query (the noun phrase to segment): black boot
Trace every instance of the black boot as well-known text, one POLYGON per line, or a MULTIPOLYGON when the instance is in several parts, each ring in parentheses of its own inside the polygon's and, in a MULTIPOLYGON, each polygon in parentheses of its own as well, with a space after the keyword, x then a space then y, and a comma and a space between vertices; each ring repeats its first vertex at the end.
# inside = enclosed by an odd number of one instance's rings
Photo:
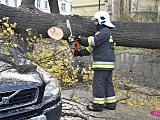
POLYGON ((87 105, 87 107, 86 107, 89 111, 102 112, 103 110, 104 105, 102 104, 93 104, 91 105, 87 105))
POLYGON ((104 107, 105 109, 114 110, 116 109, 117 103, 118 102, 113 102, 115 103, 106 103, 104 107))

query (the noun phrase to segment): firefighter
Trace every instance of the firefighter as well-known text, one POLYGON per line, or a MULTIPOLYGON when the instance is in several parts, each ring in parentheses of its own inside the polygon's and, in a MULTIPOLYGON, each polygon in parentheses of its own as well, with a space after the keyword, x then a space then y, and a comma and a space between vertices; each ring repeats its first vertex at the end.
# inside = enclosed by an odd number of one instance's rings
POLYGON ((74 55, 77 56, 86 56, 92 54, 93 54, 93 63, 92 68, 94 71, 94 76, 92 85, 93 89, 93 98, 92 105, 87 105, 87 109, 90 111, 95 111, 99 112, 104 110, 102 109, 105 108, 111 110, 115 110, 117 105, 115 92, 112 80, 112 72, 114 68, 115 57, 114 50, 114 43, 110 29, 112 29, 116 27, 111 23, 109 14, 105 11, 99 11, 95 13, 94 17, 91 18, 91 20, 94 20, 97 30, 97 31, 94 36, 86 37, 80 37, 79 40, 80 44, 86 48, 74 51, 74 55))

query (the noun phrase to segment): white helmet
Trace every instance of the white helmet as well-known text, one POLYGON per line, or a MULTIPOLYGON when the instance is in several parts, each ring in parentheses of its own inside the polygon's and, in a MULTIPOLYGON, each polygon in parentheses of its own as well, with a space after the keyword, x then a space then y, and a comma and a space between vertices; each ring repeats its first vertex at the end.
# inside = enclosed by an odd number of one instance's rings
POLYGON ((95 20, 98 19, 99 24, 103 24, 109 27, 114 28, 116 27, 111 23, 110 18, 110 14, 109 16, 108 12, 104 11, 99 11, 97 12, 96 12, 92 18, 91 19, 91 20, 95 20))

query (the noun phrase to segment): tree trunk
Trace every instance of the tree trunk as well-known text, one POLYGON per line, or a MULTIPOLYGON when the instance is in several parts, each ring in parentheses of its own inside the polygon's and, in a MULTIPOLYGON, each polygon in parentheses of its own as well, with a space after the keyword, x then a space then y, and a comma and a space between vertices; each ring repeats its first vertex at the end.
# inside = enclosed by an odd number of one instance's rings
POLYGON ((17 27, 15 31, 18 33, 22 34, 24 37, 28 34, 26 34, 26 29, 28 28, 32 28, 32 31, 33 35, 37 35, 42 34, 44 38, 45 37, 48 37, 47 32, 47 30, 51 27, 56 26, 62 28, 62 29, 64 33, 64 37, 62 37, 66 39, 70 36, 70 32, 68 28, 67 27, 66 22, 67 18, 70 22, 72 30, 74 36, 80 36, 78 35, 84 36, 93 35, 95 31, 95 27, 94 22, 88 19, 84 19, 83 17, 76 15, 72 16, 68 15, 52 14, 40 11, 41 10, 35 9, 28 9, 20 7, 21 8, 16 8, 7 6, 0 4, 0 9, 1 13, 0 14, 0 18, 2 18, 5 16, 9 17, 10 18, 10 22, 16 22, 18 23, 17 27))
POLYGON ((24 7, 32 9, 36 8, 35 7, 35 0, 22 0, 21 5, 20 7, 24 7))
POLYGON ((48 0, 50 8, 51 13, 56 14, 60 14, 59 8, 58 5, 58 0, 48 0))
MULTIPOLYGON (((89 37, 87 36, 95 35, 94 34, 96 30, 94 23, 90 19, 86 19, 81 17, 77 15, 64 15, 56 14, 58 15, 46 13, 36 9, 27 9, 20 7, 22 8, 16 8, 10 7, 0 4, 0 9, 1 13, 0 14, 0 18, 2 18, 6 16, 10 18, 10 22, 17 22, 18 24, 16 31, 18 33, 22 34, 23 37, 26 37, 26 29, 28 28, 32 28, 32 31, 33 35, 37 35, 42 34, 42 37, 48 37, 47 32, 47 30, 51 27, 56 26, 62 28, 64 35, 63 39, 67 39, 70 34, 70 32, 68 28, 67 27, 66 22, 67 18, 70 22, 72 30, 74 36, 84 36, 89 37)), ((160 30, 160 24, 158 23, 140 23, 120 22, 113 22, 113 23, 116 27, 116 28, 112 30, 113 35, 114 39, 118 46, 139 47, 156 49, 160 49, 160 34, 159 36, 160 30)))
POLYGON ((146 48, 155 49, 160 49, 160 34, 159 36, 160 30, 160 23, 144 23, 126 22, 113 22, 116 27, 116 28, 112 30, 113 36, 118 46, 136 47, 146 48))

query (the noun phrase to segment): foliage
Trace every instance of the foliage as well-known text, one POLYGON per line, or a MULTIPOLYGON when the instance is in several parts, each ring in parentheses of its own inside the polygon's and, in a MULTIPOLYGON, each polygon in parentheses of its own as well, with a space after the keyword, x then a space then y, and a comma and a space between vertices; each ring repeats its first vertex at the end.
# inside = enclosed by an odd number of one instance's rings
POLYGON ((52 39, 42 39, 42 35, 36 36, 32 36, 32 29, 30 28, 26 29, 27 34, 28 32, 28 37, 24 38, 20 35, 18 35, 14 33, 14 29, 16 28, 17 23, 12 23, 14 24, 9 23, 9 18, 8 17, 1 19, 0 20, 0 36, 1 38, 5 38, 5 42, 4 40, 1 41, 3 45, 3 50, 1 45, 1 53, 5 54, 10 55, 8 49, 5 48, 10 48, 17 47, 20 45, 19 41, 25 41, 24 44, 26 44, 27 48, 26 48, 28 52, 27 51, 28 58, 35 62, 46 69, 46 70, 54 75, 59 81, 61 85, 67 87, 75 85, 78 81, 81 76, 82 81, 83 80, 91 80, 92 78, 92 72, 90 67, 88 68, 82 68, 77 65, 76 67, 72 67, 72 57, 73 57, 69 48, 67 41, 63 40, 55 41, 52 39))
POLYGON ((63 87, 67 87, 75 85, 79 80, 78 73, 82 78, 84 80, 89 80, 93 77, 92 76, 91 68, 82 68, 78 65, 75 67, 72 66, 72 65, 74 61, 72 61, 72 55, 68 45, 67 41, 63 40, 55 41, 52 39, 40 39, 35 46, 35 50, 36 49, 33 53, 28 54, 29 58, 30 58, 35 61, 35 62, 41 66, 42 66, 47 69, 47 71, 51 72, 60 82, 60 83, 63 87))
POLYGON ((8 48, 15 48, 19 45, 18 44, 17 42, 14 38, 15 33, 14 35, 14 30, 16 27, 17 23, 10 24, 9 22, 9 18, 8 17, 4 17, 6 18, 0 19, 0 36, 1 40, 0 41, 1 45, 3 44, 3 46, 1 46, 1 54, 2 53, 9 55, 10 55, 9 50, 8 52, 8 48))
POLYGON ((0 19, 0 36, 9 37, 14 36, 14 29, 16 28, 17 24, 15 21, 13 24, 11 24, 9 23, 9 19, 10 18, 6 17, 2 19, 0 19))

